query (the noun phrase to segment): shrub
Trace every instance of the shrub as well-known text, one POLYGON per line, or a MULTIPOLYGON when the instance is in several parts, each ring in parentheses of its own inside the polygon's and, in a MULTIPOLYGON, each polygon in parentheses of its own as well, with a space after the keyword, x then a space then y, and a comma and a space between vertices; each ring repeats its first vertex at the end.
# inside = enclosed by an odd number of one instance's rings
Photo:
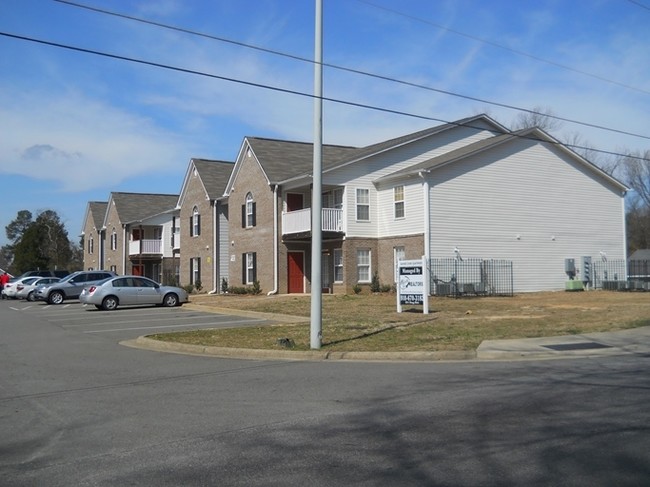
POLYGON ((257 295, 261 294, 261 289, 260 284, 258 280, 255 280, 251 289, 251 294, 257 295))
POLYGON ((202 284, 200 280, 196 280, 195 284, 194 285, 198 293, 199 292, 202 290, 202 284))
POLYGON ((226 278, 224 276, 221 281, 221 292, 223 293, 227 293, 228 291, 228 282, 226 278))
POLYGON ((361 290, 361 286, 359 284, 355 284, 352 289, 355 295, 356 294, 360 294, 362 289, 361 290))
POLYGON ((372 293, 376 293, 380 292, 381 288, 378 273, 376 270, 372 277, 370 288, 370 289, 372 293))
POLYGON ((193 284, 188 284, 184 286, 183 285, 183 289, 189 294, 192 294, 194 290, 194 288, 193 284))

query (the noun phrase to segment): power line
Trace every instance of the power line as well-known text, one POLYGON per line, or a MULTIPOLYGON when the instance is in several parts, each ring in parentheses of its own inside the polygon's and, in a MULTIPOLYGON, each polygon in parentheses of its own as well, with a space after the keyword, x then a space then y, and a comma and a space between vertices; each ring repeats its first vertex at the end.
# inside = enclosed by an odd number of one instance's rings
POLYGON ((648 10, 650 10, 650 7, 638 1, 632 0, 628 0, 629 2, 642 8, 648 10))
MULTIPOLYGON (((546 114, 533 110, 462 94, 425 85, 398 79, 382 75, 329 63, 322 63, 323 66, 341 71, 347 72, 437 93, 507 109, 545 117, 564 122, 616 133, 624 135, 646 139, 650 139, 650 136, 644 135, 591 123, 550 114, 546 114)), ((291 59, 312 64, 315 62, 311 59, 307 58, 242 42, 175 26, 128 15, 82 4, 68 0, 54 0, 56 2, 92 11, 174 31, 201 37, 291 59)), ((363 0, 356 0, 366 4, 376 6, 363 0)))
MULTIPOLYGON (((315 95, 294 90, 238 79, 150 61, 74 46, 4 32, 0 32, 2 36, 49 46, 133 63, 189 74, 211 78, 252 87, 313 99, 315 95)), ((482 128, 428 116, 382 107, 328 97, 322 97, 323 101, 359 108, 424 120, 438 122, 451 125, 462 126, 482 130, 482 128)), ((650 162, 650 160, 643 157, 570 144, 564 144, 560 142, 546 142, 548 143, 580 150, 596 152, 614 156, 631 158, 650 162)), ((529 140, 540 140, 536 138, 511 132, 510 135, 529 140)))
MULTIPOLYGON (((497 48, 544 63, 586 76, 611 84, 617 85, 624 88, 650 95, 649 91, 607 78, 582 70, 575 68, 516 49, 498 43, 487 39, 482 38, 444 26, 440 24, 393 9, 379 5, 366 0, 356 0, 360 3, 382 10, 422 23, 427 24, 442 30, 497 48)), ((627 0, 642 7, 647 8, 646 6, 632 0, 627 0)))

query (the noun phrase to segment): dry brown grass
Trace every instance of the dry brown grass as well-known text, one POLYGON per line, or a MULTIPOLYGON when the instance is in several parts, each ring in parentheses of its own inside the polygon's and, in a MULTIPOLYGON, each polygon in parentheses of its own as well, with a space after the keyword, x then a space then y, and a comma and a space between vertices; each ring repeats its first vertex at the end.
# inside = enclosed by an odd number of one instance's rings
MULTIPOLYGON (((367 295, 324 295, 322 318, 322 349, 337 351, 401 351, 474 350, 483 340, 563 335, 615 330, 650 325, 650 293, 633 293, 602 291, 583 292, 550 292, 522 294, 511 297, 461 298, 430 298, 430 315, 423 315, 421 307, 406 307, 403 313, 396 313, 396 296, 389 294, 367 295)), ((279 348, 277 338, 289 338, 294 341, 297 350, 308 350, 310 345, 310 297, 291 295, 265 296, 227 296, 197 295, 190 300, 197 306, 227 308, 307 317, 305 323, 218 330, 202 330, 156 336, 158 339, 213 346, 267 349, 279 348)))

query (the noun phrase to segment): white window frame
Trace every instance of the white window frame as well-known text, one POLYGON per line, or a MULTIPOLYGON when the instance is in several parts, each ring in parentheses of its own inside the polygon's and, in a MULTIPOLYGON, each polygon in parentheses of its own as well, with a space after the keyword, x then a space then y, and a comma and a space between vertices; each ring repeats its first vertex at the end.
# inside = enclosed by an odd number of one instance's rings
POLYGON ((200 213, 197 206, 196 205, 193 209, 192 218, 192 236, 196 237, 200 236, 201 231, 200 226, 200 213))
POLYGON ((254 284, 255 268, 255 258, 253 252, 248 252, 250 253, 246 253, 246 284, 249 285, 254 284))
POLYGON ((393 194, 394 198, 394 219, 405 219, 405 189, 403 185, 399 186, 395 186, 393 194))
POLYGON ((94 252, 94 239, 92 235, 91 235, 88 240, 88 252, 89 254, 93 254, 94 252))
POLYGON ((110 246, 112 251, 116 251, 117 249, 117 234, 115 228, 113 228, 110 239, 110 246))
POLYGON ((366 188, 356 188, 355 195, 356 221, 361 222, 366 222, 370 221, 370 190, 366 188), (367 218, 360 218, 360 210, 365 209, 367 213, 367 218))
POLYGON ((253 214, 254 216, 253 207, 254 199, 252 193, 248 192, 246 196, 245 208, 246 218, 246 228, 253 228, 253 214))
POLYGON ((334 278, 334 282, 339 283, 343 283, 343 258, 342 249, 333 249, 333 256, 334 278))
POLYGON ((192 258, 192 284, 196 285, 196 283, 201 280, 200 279, 199 258, 194 257, 196 258, 192 258))
POLYGON ((370 283, 372 274, 371 261, 371 249, 367 248, 360 248, 356 250, 357 258, 357 282, 362 283, 370 283))

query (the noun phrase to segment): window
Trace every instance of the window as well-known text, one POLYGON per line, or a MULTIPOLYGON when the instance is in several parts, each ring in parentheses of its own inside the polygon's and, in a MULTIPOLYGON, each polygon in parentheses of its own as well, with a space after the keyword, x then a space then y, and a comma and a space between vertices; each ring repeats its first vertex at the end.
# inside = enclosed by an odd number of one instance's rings
POLYGON ((404 218, 405 214, 404 207, 404 186, 398 186, 394 188, 394 215, 396 219, 404 218))
POLYGON ((193 209, 192 215, 190 218, 190 236, 199 236, 201 233, 201 216, 199 212, 198 207, 195 206, 193 209))
POLYGON ((111 265, 110 267, 110 271, 116 273, 117 273, 117 266, 115 265, 111 265))
POLYGON ((88 252, 89 254, 93 254, 94 252, 94 240, 92 236, 91 235, 88 241, 88 252))
POLYGON ((356 188, 356 217, 357 221, 370 221, 369 208, 369 189, 356 188))
POLYGON ((405 259, 405 247, 403 246, 396 246, 398 247, 394 247, 394 282, 397 283, 398 281, 398 262, 405 259))
POLYGON ((333 253, 334 275, 334 282, 343 282, 343 264, 342 249, 334 249, 333 253))
POLYGON ((242 254, 242 284, 253 284, 257 280, 256 269, 256 252, 251 252, 242 254))
POLYGON ((201 282, 201 258, 190 258, 190 284, 196 285, 196 284, 201 282))
POLYGON ((113 228, 112 233, 110 239, 110 247, 113 251, 117 250, 117 234, 115 228, 113 228))
POLYGON ((357 278, 358 282, 371 282, 371 264, 370 266, 371 258, 371 254, 370 249, 357 249, 357 278))
POLYGON ((252 193, 248 192, 246 198, 245 205, 242 206, 242 228, 250 228, 256 226, 256 203, 254 202, 252 193))

